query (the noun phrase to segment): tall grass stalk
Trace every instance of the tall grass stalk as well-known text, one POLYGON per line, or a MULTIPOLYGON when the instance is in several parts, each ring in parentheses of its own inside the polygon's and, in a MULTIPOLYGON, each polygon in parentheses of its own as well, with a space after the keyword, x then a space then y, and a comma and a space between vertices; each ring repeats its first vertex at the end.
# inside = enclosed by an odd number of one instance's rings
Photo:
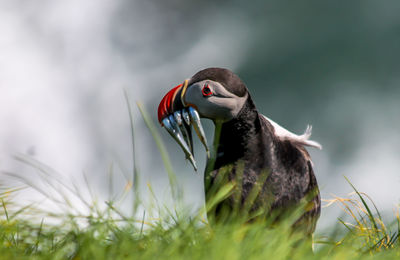
POLYGON ((137 102, 137 105, 144 120, 146 125, 148 128, 160 152, 163 162, 165 168, 167 172, 173 199, 177 202, 182 193, 177 183, 176 176, 174 171, 167 151, 159 133, 152 120, 148 113, 141 102, 137 102))

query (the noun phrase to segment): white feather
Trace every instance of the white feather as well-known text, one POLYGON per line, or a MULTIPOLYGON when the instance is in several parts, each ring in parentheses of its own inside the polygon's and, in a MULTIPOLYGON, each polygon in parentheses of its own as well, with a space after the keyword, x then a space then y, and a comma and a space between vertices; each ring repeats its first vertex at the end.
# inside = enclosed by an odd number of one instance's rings
POLYGON ((318 142, 310 140, 308 139, 311 137, 312 131, 312 126, 308 125, 305 131, 302 135, 297 135, 289 131, 267 117, 263 115, 265 119, 269 121, 274 128, 275 134, 279 139, 292 141, 298 143, 302 145, 313 147, 320 149, 322 149, 322 147, 318 142))

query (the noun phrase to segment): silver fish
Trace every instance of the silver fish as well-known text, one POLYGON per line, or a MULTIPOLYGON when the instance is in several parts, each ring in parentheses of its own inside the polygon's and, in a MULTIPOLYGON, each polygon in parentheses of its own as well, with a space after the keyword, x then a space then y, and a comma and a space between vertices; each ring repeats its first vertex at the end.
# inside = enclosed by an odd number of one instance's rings
POLYGON ((187 110, 190 116, 191 122, 200 140, 206 149, 207 157, 210 158, 210 152, 208 147, 207 140, 205 135, 204 130, 201 123, 200 117, 197 111, 192 107, 188 107, 187 110))
POLYGON ((173 115, 170 115, 170 116, 163 119, 162 121, 163 125, 168 132, 177 142, 180 145, 184 152, 187 158, 193 166, 195 171, 197 171, 197 166, 193 156, 188 145, 183 138, 181 133, 180 132, 178 125, 173 115))
POLYGON ((189 149, 193 156, 193 144, 190 125, 187 125, 183 119, 182 117, 182 113, 181 111, 178 111, 174 112, 174 117, 182 134, 183 138, 188 145, 189 149))

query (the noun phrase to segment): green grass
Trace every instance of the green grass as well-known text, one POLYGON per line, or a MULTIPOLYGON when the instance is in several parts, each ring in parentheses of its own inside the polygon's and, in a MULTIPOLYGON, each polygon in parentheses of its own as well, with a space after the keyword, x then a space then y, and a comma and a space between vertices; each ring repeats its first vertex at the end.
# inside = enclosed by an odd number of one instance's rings
MULTIPOLYGON (((176 207, 168 208, 154 201, 150 206, 141 204, 137 183, 139 173, 136 167, 131 176, 127 178, 126 185, 110 197, 109 201, 98 201, 88 185, 88 193, 92 195, 89 201, 83 196, 83 192, 72 183, 63 182, 44 165, 29 158, 19 157, 17 158, 36 169, 45 187, 14 174, 7 173, 19 179, 22 184, 17 189, 1 186, 0 231, 0 259, 7 259, 369 259, 400 259, 399 237, 400 221, 398 212, 391 223, 384 223, 378 209, 369 198, 354 187, 354 194, 348 198, 334 198, 328 204, 336 203, 342 206, 345 216, 323 234, 319 234, 314 237, 314 252, 311 251, 307 240, 300 234, 291 232, 291 225, 295 219, 288 217, 273 227, 267 228, 264 222, 245 223, 237 222, 209 225, 204 219, 204 212, 189 213, 180 206, 183 193, 177 187, 176 179, 163 144, 158 132, 143 107, 139 105, 142 115, 160 150, 168 175, 176 207), (30 187, 53 201, 61 210, 54 212, 44 210, 37 205, 20 206, 16 203, 19 190, 26 187, 30 187), (119 205, 127 198, 130 193, 134 198, 131 214, 126 215, 119 205), (85 208, 77 211, 68 193, 75 193, 85 208)), ((224 197, 224 190, 216 199, 224 197)), ((133 139, 133 119, 132 122, 132 141, 133 139)), ((225 192, 231 189, 228 185, 225 192)))

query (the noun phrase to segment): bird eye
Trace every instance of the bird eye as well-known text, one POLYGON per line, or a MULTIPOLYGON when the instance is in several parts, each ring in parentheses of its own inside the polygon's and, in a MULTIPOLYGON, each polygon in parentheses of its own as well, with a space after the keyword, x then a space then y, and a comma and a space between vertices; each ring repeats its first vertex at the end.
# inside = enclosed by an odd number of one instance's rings
POLYGON ((206 84, 203 86, 202 93, 204 97, 209 96, 213 95, 212 94, 212 92, 208 84, 206 84))

